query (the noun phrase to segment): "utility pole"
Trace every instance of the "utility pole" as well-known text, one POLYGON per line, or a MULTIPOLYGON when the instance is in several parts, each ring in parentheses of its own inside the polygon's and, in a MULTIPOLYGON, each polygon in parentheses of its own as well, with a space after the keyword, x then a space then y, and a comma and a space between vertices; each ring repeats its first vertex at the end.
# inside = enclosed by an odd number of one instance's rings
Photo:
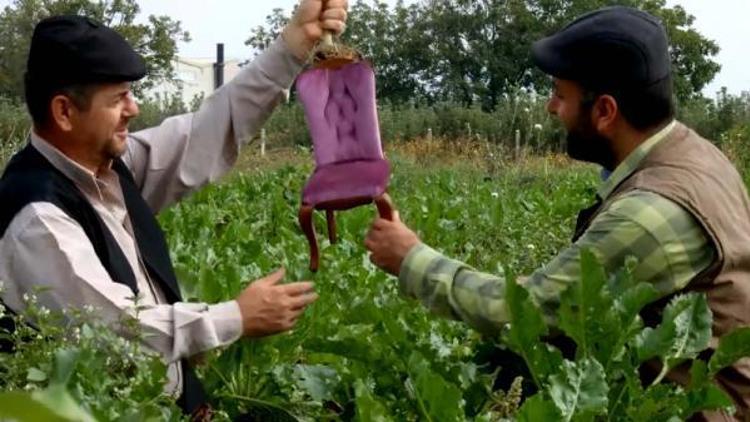
POLYGON ((217 89, 223 85, 224 81, 224 44, 218 42, 216 52, 216 63, 214 63, 214 89, 217 89))

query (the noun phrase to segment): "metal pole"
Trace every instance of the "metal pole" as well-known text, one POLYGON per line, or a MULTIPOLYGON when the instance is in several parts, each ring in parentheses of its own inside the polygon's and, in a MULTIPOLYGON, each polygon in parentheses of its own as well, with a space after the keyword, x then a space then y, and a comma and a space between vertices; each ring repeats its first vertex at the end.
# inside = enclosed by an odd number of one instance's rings
POLYGON ((217 89, 223 85, 224 81, 224 44, 218 42, 216 52, 216 62, 214 65, 214 76, 215 84, 214 88, 217 89))

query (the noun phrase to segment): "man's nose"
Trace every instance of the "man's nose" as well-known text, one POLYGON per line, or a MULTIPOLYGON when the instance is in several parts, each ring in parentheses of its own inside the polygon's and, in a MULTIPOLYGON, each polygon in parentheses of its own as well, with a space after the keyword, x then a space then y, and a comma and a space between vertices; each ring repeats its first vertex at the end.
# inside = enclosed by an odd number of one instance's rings
POLYGON ((133 97, 132 96, 128 96, 127 102, 125 108, 124 107, 125 116, 130 118, 135 117, 139 114, 139 107, 137 103, 133 97))
POLYGON ((548 99, 546 106, 548 113, 552 115, 556 115, 557 108, 558 106, 556 98, 553 96, 548 99))

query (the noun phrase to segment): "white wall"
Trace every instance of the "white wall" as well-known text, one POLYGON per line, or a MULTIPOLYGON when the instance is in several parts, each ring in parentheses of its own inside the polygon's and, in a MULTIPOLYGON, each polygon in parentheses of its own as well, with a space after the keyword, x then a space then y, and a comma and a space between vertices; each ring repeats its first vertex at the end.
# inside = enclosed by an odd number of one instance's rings
MULTIPOLYGON (((146 94, 152 96, 157 94, 161 96, 172 95, 178 91, 180 86, 182 86, 182 100, 188 106, 195 96, 202 94, 204 98, 209 96, 214 91, 214 59, 198 59, 178 57, 173 63, 175 74, 175 82, 164 82, 155 86, 146 94)), ((240 71, 239 60, 225 60, 224 71, 224 83, 229 82, 240 71)))

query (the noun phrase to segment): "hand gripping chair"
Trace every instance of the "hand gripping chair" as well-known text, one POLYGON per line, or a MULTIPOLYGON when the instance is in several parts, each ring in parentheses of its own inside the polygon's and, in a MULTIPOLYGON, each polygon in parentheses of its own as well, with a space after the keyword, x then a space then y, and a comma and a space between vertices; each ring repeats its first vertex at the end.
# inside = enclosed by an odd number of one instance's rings
POLYGON ((331 69, 321 68, 308 70, 299 76, 296 83, 297 93, 303 105, 314 148, 315 170, 304 187, 299 215, 299 223, 309 243, 311 253, 310 270, 314 272, 318 269, 319 255, 312 215, 314 210, 326 210, 329 242, 336 243, 335 212, 374 202, 381 217, 391 219, 392 207, 386 192, 391 170, 382 151, 376 105, 374 72, 368 63, 362 61, 331 69))

